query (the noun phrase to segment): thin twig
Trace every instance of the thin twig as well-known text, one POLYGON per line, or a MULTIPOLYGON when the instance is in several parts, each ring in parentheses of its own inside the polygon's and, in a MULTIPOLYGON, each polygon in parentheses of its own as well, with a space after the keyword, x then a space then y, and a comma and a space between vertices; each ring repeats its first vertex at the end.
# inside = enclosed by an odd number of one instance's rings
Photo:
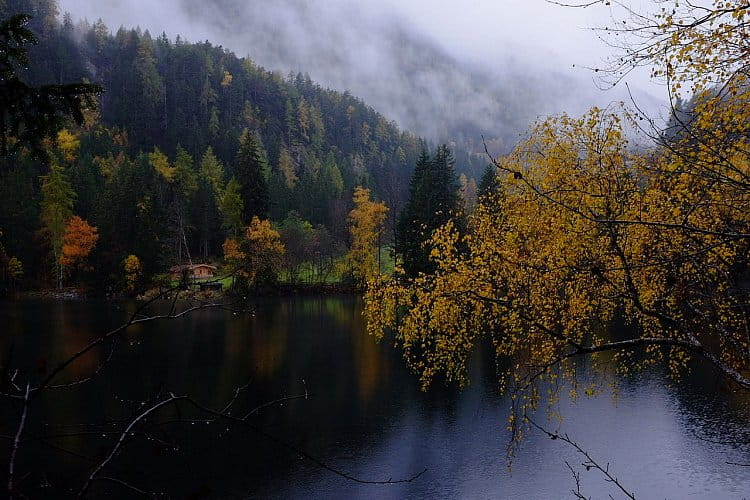
POLYGON ((200 404, 191 398, 187 397, 181 398, 188 402, 197 409, 203 412, 217 416, 237 424, 247 427, 271 441, 293 452, 298 454, 326 470, 345 479, 358 483, 379 485, 408 483, 413 482, 427 472, 427 468, 409 478, 396 480, 391 479, 385 480, 365 480, 354 476, 346 472, 336 469, 305 451, 290 443, 275 436, 270 434, 247 420, 230 415, 215 411, 200 404))
POLYGON ((100 476, 94 479, 100 481, 105 481, 120 485, 129 490, 144 496, 151 498, 155 498, 155 495, 152 494, 138 488, 122 480, 116 478, 105 476, 100 476))
POLYGON ((91 473, 79 492, 77 497, 82 497, 88 490, 92 482, 103 468, 108 464, 121 448, 132 428, 149 415, 154 412, 170 403, 188 398, 182 396, 178 397, 171 393, 170 396, 164 400, 153 405, 133 419, 123 431, 115 445, 110 452, 94 469, 91 473))
POLYGON ((613 476, 609 469, 609 464, 603 466, 594 460, 589 453, 567 435, 549 431, 537 423, 526 414, 523 418, 536 428, 554 440, 558 439, 571 445, 576 451, 584 456, 587 460, 582 464, 588 470, 592 468, 599 470, 605 477, 607 482, 611 482, 621 490, 630 500, 635 500, 635 495, 627 490, 618 479, 617 477, 613 476))

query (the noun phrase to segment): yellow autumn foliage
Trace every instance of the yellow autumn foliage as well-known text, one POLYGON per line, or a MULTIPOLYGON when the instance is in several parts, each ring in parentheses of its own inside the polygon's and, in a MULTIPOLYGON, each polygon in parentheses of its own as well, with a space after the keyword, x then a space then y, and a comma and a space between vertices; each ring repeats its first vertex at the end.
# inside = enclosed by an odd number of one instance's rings
POLYGON ((176 176, 177 168, 169 164, 169 158, 156 147, 153 152, 148 154, 149 163, 154 170, 169 183, 174 182, 176 176))
POLYGON ((750 345, 746 333, 748 251, 750 240, 750 197, 733 188, 681 170, 682 159, 666 151, 646 156, 631 153, 618 115, 595 109, 582 118, 555 117, 538 124, 512 154, 498 162, 503 193, 480 204, 470 222, 470 232, 462 239, 450 222, 433 235, 431 257, 437 265, 437 272, 410 280, 400 274, 371 282, 365 303, 369 332, 379 338, 393 330, 411 368, 419 375, 425 388, 439 375, 460 385, 467 383, 467 357, 482 336, 490 336, 498 356, 511 362, 507 380, 517 400, 510 427, 516 432, 518 417, 540 401, 540 382, 567 380, 575 387, 576 358, 592 356, 595 370, 602 361, 624 374, 658 363, 678 379, 692 356, 713 364, 740 385, 750 389, 750 345), (610 326, 620 316, 629 325, 624 337, 613 337, 610 326))
POLYGON ((355 206, 349 214, 349 229, 352 240, 351 248, 348 257, 355 278, 362 283, 366 283, 374 278, 379 272, 377 262, 378 240, 382 231, 388 209, 384 203, 372 201, 370 197, 370 190, 359 186, 354 189, 353 199, 355 206))
POLYGON ((129 254, 123 262, 123 266, 124 270, 126 287, 128 291, 134 291, 138 282, 142 276, 142 265, 139 258, 135 255, 129 254))
MULTIPOLYGON (((737 388, 750 389, 750 198, 750 82, 745 74, 750 48, 745 26, 749 7, 745 1, 714 1, 706 8, 678 2, 652 17, 632 17, 617 34, 636 37, 612 73, 617 79, 624 70, 644 64, 654 64, 653 75, 666 78, 673 102, 689 91, 689 105, 674 111, 668 130, 661 130, 639 110, 614 112, 594 108, 581 118, 558 116, 539 122, 509 156, 494 161, 500 172, 500 193, 481 200, 463 238, 450 223, 435 233, 431 242, 437 272, 410 279, 400 273, 371 281, 365 299, 369 333, 380 338, 391 331, 425 388, 439 376, 463 386, 467 381, 467 357, 481 337, 490 337, 498 357, 507 362, 507 374, 500 377, 501 387, 511 389, 513 408, 508 425, 518 439, 526 415, 544 399, 552 404, 558 395, 554 388, 566 387, 577 398, 577 360, 587 356, 595 373, 613 369, 624 375, 657 364, 679 379, 692 358, 712 366, 737 388), (628 141, 637 137, 638 148, 628 141)), ((599 386, 595 384, 581 392, 593 396, 599 386)))
POLYGON ((80 139, 74 134, 67 129, 63 128, 57 133, 57 143, 60 151, 65 162, 72 163, 76 160, 78 151, 80 147, 80 139))

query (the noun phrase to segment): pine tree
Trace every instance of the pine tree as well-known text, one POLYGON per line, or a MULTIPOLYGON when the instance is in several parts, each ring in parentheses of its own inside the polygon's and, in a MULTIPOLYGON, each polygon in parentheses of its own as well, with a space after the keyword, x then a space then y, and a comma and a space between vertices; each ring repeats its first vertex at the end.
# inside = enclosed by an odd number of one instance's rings
POLYGON ((137 81, 133 96, 135 100, 129 104, 139 110, 138 114, 130 118, 131 125, 136 131, 140 131, 142 137, 157 141, 162 136, 164 123, 163 106, 166 93, 166 88, 157 67, 157 63, 153 41, 147 30, 139 41, 136 58, 133 63, 132 69, 137 81))
POLYGON ((241 233, 243 225, 243 220, 242 215, 244 211, 244 202, 241 193, 241 188, 238 182, 233 177, 227 184, 226 188, 222 194, 220 201, 220 209, 223 219, 223 226, 234 239, 241 233))
POLYGON ((223 180, 224 170, 221 163, 214 154, 212 148, 208 146, 202 158, 198 174, 199 182, 195 205, 197 212, 195 216, 198 226, 200 245, 200 252, 205 260, 211 254, 212 240, 216 239, 217 229, 220 224, 219 206, 221 201, 221 194, 223 190, 223 180))
POLYGON ((453 157, 447 146, 443 144, 437 150, 432 160, 424 148, 418 159, 410 185, 410 198, 398 221, 396 244, 396 252, 401 255, 403 268, 408 276, 415 276, 421 273, 430 273, 435 269, 429 258, 430 250, 428 242, 435 230, 451 220, 455 221, 459 227, 463 228, 463 219, 460 208, 461 204, 453 157))
POLYGON ((500 187, 497 174, 497 168, 489 163, 484 170, 478 188, 477 194, 480 199, 497 192, 500 187))
POLYGON ((240 186, 240 194, 244 204, 243 215, 243 220, 248 221, 254 216, 266 218, 269 208, 268 171, 268 164, 265 153, 258 139, 246 129, 242 133, 234 167, 234 176, 240 186))
POLYGON ((177 261, 183 262, 183 252, 188 261, 192 263, 187 235, 189 224, 186 216, 187 208, 198 188, 198 181, 194 166, 193 158, 185 149, 178 145, 174 168, 173 199, 171 205, 171 217, 174 227, 177 261))

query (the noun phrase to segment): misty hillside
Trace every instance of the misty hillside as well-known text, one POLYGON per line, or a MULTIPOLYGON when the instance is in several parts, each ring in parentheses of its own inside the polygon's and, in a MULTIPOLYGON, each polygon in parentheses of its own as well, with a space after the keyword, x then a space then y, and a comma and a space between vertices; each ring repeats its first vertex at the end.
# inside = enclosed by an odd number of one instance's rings
MULTIPOLYGON (((147 16, 143 18, 138 1, 98 2, 91 0, 62 0, 61 9, 70 9, 75 19, 103 17, 111 28, 140 26, 156 34, 166 31, 171 38, 178 34, 192 41, 211 40, 274 71, 310 74, 311 78, 324 86, 353 93, 404 128, 438 143, 455 141, 481 153, 484 147, 477 147, 482 135, 489 139, 493 153, 507 152, 537 117, 566 111, 577 115, 593 104, 605 106, 610 102, 629 98, 623 87, 613 92, 599 92, 591 80, 593 74, 581 69, 571 72, 571 64, 594 63, 587 55, 569 51, 563 58, 540 47, 542 35, 533 30, 506 32, 489 18, 472 18, 476 5, 456 4, 455 23, 435 13, 441 9, 426 2, 401 3, 389 0, 376 5, 345 0, 278 0, 271 9, 263 1, 211 0, 165 0, 149 7, 147 16), (467 47, 455 38, 457 31, 475 39, 474 45, 467 47)), ((652 108, 653 97, 641 95, 638 104, 652 108)), ((503 7, 492 8, 493 16, 503 16, 503 7)), ((515 4, 508 14, 521 7, 515 4)))
POLYGON ((566 76, 533 70, 509 53, 505 60, 484 61, 480 64, 458 59, 397 17, 367 19, 367 13, 351 5, 336 3, 339 12, 333 13, 319 1, 285 0, 274 3, 274 9, 268 9, 259 1, 213 0, 206 2, 180 0, 179 5, 193 21, 210 26, 267 66, 305 71, 335 88, 349 89, 409 130, 437 141, 456 141, 471 145, 479 142, 482 136, 501 139, 494 149, 507 151, 538 114, 567 109, 575 96, 577 82, 566 76), (344 20, 339 26, 326 24, 337 18, 344 20))

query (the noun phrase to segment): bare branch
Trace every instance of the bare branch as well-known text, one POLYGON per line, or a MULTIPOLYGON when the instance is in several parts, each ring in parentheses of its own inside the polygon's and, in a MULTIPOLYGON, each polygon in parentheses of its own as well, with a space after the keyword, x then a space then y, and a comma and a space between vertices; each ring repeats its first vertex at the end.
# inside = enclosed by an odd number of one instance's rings
POLYGON ((7 490, 10 498, 12 498, 15 490, 14 482, 15 464, 17 453, 19 449, 19 445, 26 421, 27 413, 29 405, 30 384, 27 382, 23 403, 19 424, 12 446, 8 470, 8 481, 7 490))
POLYGON ((137 493, 142 496, 150 498, 155 498, 156 496, 134 486, 126 482, 116 478, 104 476, 100 476, 94 479, 100 481, 104 481, 113 483, 121 486, 133 492, 137 493))
POLYGON ((589 453, 567 435, 549 431, 537 423, 526 414, 523 418, 536 428, 545 434, 553 440, 560 440, 569 444, 579 453, 584 456, 586 460, 582 465, 588 470, 593 468, 601 472, 605 477, 607 482, 611 482, 623 493, 630 499, 635 500, 635 495, 627 490, 618 479, 617 477, 613 476, 609 469, 609 463, 603 466, 594 460, 589 453))
POLYGON ((115 445, 106 457, 94 469, 91 473, 79 492, 77 497, 82 497, 88 490, 92 482, 117 453, 124 443, 134 426, 154 412, 167 405, 176 401, 189 399, 183 395, 179 397, 171 394, 166 399, 153 405, 135 417, 127 426, 123 431, 115 445))
POLYGON ((185 396, 183 399, 200 411, 222 418, 226 420, 246 427, 261 435, 267 439, 305 458, 320 467, 330 472, 343 478, 357 483, 379 485, 409 483, 414 481, 427 472, 427 468, 416 474, 408 478, 395 480, 391 479, 385 480, 365 480, 335 468, 305 451, 290 443, 275 436, 270 434, 247 420, 219 412, 206 407, 200 404, 191 398, 185 396))

